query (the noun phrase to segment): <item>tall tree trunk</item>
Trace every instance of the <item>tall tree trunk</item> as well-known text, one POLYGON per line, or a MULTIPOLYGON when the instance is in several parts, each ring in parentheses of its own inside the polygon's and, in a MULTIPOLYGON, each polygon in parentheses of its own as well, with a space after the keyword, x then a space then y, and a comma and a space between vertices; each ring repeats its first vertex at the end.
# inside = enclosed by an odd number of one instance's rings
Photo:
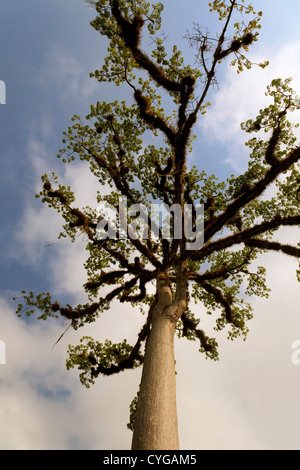
POLYGON ((135 422, 132 445, 132 450, 174 450, 179 449, 176 398, 175 371, 174 344, 174 323, 161 314, 154 322, 147 344, 140 389, 139 394, 137 411, 135 422))
POLYGON ((186 289, 181 275, 177 282, 176 296, 174 300, 167 274, 159 276, 157 283, 157 299, 153 308, 152 319, 152 326, 146 346, 143 370, 139 393, 132 444, 132 450, 179 450, 179 445, 176 398, 174 343, 175 326, 178 319, 186 308, 186 289))

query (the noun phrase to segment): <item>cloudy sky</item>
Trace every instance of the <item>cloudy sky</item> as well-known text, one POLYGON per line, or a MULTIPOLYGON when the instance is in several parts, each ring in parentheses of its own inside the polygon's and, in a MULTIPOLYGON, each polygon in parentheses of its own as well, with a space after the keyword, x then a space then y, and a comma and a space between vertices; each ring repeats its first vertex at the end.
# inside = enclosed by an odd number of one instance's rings
MULTIPOLYGON (((92 202, 98 188, 87 169, 75 163, 68 168, 62 167, 56 158, 61 143, 62 133, 68 126, 74 113, 85 116, 93 102, 124 97, 120 90, 108 89, 89 77, 89 73, 100 67, 108 44, 89 24, 96 14, 81 0, 16 0, 12 2, 0 0, 0 72, 0 78, 6 84, 6 104, 0 104, 1 206, 0 251, 0 341, 5 343, 6 361, 0 360, 0 449, 130 449, 131 433, 127 428, 129 405, 136 392, 140 378, 140 369, 110 378, 100 377, 93 387, 86 389, 79 382, 77 370, 65 371, 67 344, 78 344, 82 335, 91 335, 101 342, 110 337, 115 342, 125 339, 133 343, 143 321, 139 312, 123 305, 121 312, 117 305, 97 323, 76 332, 68 331, 57 345, 52 347, 67 326, 63 321, 41 322, 17 318, 12 298, 22 290, 51 291, 56 298, 67 299, 74 305, 84 299, 82 285, 86 279, 82 266, 86 256, 82 239, 75 244, 57 240, 61 218, 33 197, 41 188, 40 175, 55 170, 63 183, 72 186, 82 207, 92 202)), ((224 335, 219 338, 220 362, 210 362, 200 355, 196 343, 176 342, 177 394, 181 449, 300 449, 300 397, 300 366, 292 363, 292 343, 300 338, 299 285, 296 280, 297 262, 273 253, 258 261, 268 269, 268 284, 272 291, 269 299, 252 299, 255 314, 247 341, 228 342, 224 335)), ((270 66, 263 70, 255 68, 240 75, 230 68, 223 68, 212 100, 212 107, 198 127, 199 136, 191 157, 199 166, 224 177, 244 169, 247 162, 245 138, 240 129, 240 122, 255 115, 266 104, 265 89, 273 78, 293 77, 293 87, 300 95, 300 1, 254 0, 253 6, 264 11, 260 41, 255 44, 250 55, 253 62, 270 60, 270 66)), ((196 0, 164 0, 163 27, 171 43, 176 42, 192 62, 194 55, 182 38, 195 20, 215 34, 219 25, 208 12, 207 2, 196 0)), ((282 239, 295 244, 299 242, 299 230, 281 232, 282 239)), ((300 113, 292 118, 300 122, 300 113)))

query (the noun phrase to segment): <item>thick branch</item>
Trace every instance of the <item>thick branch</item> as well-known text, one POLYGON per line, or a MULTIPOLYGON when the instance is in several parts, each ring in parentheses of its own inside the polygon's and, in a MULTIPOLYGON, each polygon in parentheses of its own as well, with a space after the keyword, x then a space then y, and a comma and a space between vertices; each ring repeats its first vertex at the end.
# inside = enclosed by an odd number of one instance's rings
POLYGON ((155 116, 155 114, 151 111, 149 99, 145 97, 139 89, 136 89, 134 95, 136 101, 139 107, 141 118, 150 125, 157 129, 161 130, 167 137, 171 145, 174 145, 175 140, 175 136, 174 132, 160 116, 155 116))
POLYGON ((232 202, 223 213, 218 216, 206 227, 204 236, 206 240, 210 238, 226 224, 231 219, 239 212, 239 210, 261 195, 270 184, 281 174, 289 168, 300 159, 300 148, 298 147, 291 151, 288 157, 280 161, 274 166, 272 166, 263 179, 256 183, 254 187, 241 195, 232 202))
POLYGON ((215 241, 208 244, 196 252, 190 252, 191 259, 201 259, 216 251, 219 251, 226 248, 242 243, 251 242, 252 237, 262 234, 270 230, 277 229, 282 226, 293 226, 300 225, 300 216, 296 216, 284 217, 276 216, 273 220, 261 223, 243 231, 215 241))
POLYGON ((209 280, 218 279, 224 279, 229 276, 228 275, 229 270, 227 266, 223 266, 219 269, 214 271, 206 271, 208 272, 202 274, 195 272, 189 272, 188 274, 188 278, 197 282, 201 282, 209 280))
POLYGON ((70 320, 76 320, 84 317, 85 316, 90 316, 96 313, 99 308, 100 308, 101 304, 101 302, 97 302, 87 306, 76 309, 62 307, 57 303, 52 304, 51 308, 53 312, 57 312, 59 311, 62 316, 70 320))
POLYGON ((85 286, 86 289, 91 290, 95 289, 99 287, 104 284, 111 284, 116 283, 118 279, 122 277, 126 274, 128 274, 128 271, 122 270, 118 270, 120 271, 102 272, 98 280, 93 282, 91 281, 86 283, 85 286))
POLYGON ((128 358, 121 360, 118 365, 112 365, 108 367, 97 364, 97 360, 93 356, 93 363, 95 367, 91 368, 91 373, 94 377, 100 374, 100 373, 104 375, 111 375, 117 373, 126 369, 132 369, 134 366, 137 360, 141 363, 143 362, 143 357, 140 352, 141 343, 146 340, 150 332, 153 315, 157 302, 157 298, 156 296, 149 309, 147 319, 140 332, 137 339, 136 344, 132 348, 131 352, 128 358))
POLYGON ((225 312, 226 320, 228 323, 232 323, 235 324, 235 323, 231 306, 232 302, 232 299, 224 297, 222 291, 206 281, 202 282, 201 283, 202 287, 208 292, 212 294, 214 297, 217 303, 218 303, 224 308, 225 312))
POLYGON ((122 371, 126 369, 132 369, 138 360, 141 364, 143 361, 143 357, 140 353, 141 343, 146 339, 149 334, 150 330, 151 317, 150 313, 152 308, 150 308, 147 320, 143 327, 138 335, 138 338, 135 345, 133 346, 128 358, 121 360, 119 364, 115 365, 115 364, 110 365, 109 367, 98 364, 96 358, 93 357, 93 362, 95 366, 91 368, 91 373, 93 377, 97 376, 101 374, 109 376, 122 371))
POLYGON ((251 239, 244 242, 245 245, 250 247, 254 247, 266 250, 272 250, 284 253, 290 256, 297 257, 295 258, 300 258, 300 248, 289 245, 271 241, 255 239, 251 239))
MULTIPOLYGON (((188 283, 186 262, 185 260, 179 262, 177 267, 176 284, 176 290, 174 300, 169 303, 166 307, 164 311, 164 315, 175 324, 176 324, 182 314, 186 311, 188 303, 188 283)), ((169 287, 169 292, 172 293, 170 285, 169 287)), ((170 282, 169 277, 167 277, 168 282, 170 282)))
POLYGON ((266 150, 265 156, 266 162, 272 166, 272 165, 276 165, 280 162, 279 161, 276 157, 274 152, 279 140, 281 131, 281 127, 278 125, 273 131, 272 135, 269 141, 268 146, 266 150))
POLYGON ((253 250, 249 250, 249 251, 244 258, 243 261, 236 265, 230 266, 225 263, 221 268, 203 273, 193 272, 189 272, 188 275, 189 279, 199 283, 206 281, 220 279, 226 280, 230 275, 237 273, 245 266, 248 265, 251 259, 251 255, 253 250))
POLYGON ((139 66, 147 71, 153 80, 155 80, 157 84, 163 87, 168 91, 176 91, 180 92, 183 88, 182 84, 169 79, 165 74, 162 68, 150 60, 150 59, 146 54, 142 52, 139 46, 140 44, 140 34, 144 21, 141 16, 137 15, 134 17, 133 22, 129 22, 123 17, 120 9, 118 0, 112 0, 112 13, 119 27, 123 39, 126 45, 131 51, 135 59, 139 66))
POLYGON ((204 333, 203 330, 198 329, 197 326, 193 320, 188 317, 184 312, 181 317, 181 319, 183 323, 183 336, 187 336, 189 330, 193 331, 195 333, 199 340, 201 345, 205 351, 209 352, 213 350, 214 346, 213 345, 209 343, 208 339, 204 333))
POLYGON ((143 279, 140 279, 139 283, 140 291, 139 293, 134 295, 130 295, 130 293, 126 292, 124 292, 120 300, 122 302, 135 302, 143 300, 146 296, 146 286, 147 280, 143 279))

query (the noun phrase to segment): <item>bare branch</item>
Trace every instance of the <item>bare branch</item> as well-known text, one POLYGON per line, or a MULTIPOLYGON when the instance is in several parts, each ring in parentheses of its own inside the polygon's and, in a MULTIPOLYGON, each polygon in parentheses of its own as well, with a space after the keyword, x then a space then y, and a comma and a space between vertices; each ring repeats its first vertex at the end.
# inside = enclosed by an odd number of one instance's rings
POLYGON ((276 251, 281 252, 290 256, 297 257, 295 258, 300 258, 300 248, 285 244, 282 244, 278 242, 256 239, 252 239, 244 242, 246 246, 259 248, 265 250, 276 251))
POLYGON ((198 251, 195 252, 191 251, 190 253, 191 259, 202 259, 210 254, 233 246, 242 243, 252 242, 252 237, 255 236, 260 235, 274 229, 278 229, 282 226, 293 226, 300 225, 300 216, 296 216, 284 217, 276 216, 273 220, 261 223, 243 231, 215 241, 208 244, 203 247, 198 251))

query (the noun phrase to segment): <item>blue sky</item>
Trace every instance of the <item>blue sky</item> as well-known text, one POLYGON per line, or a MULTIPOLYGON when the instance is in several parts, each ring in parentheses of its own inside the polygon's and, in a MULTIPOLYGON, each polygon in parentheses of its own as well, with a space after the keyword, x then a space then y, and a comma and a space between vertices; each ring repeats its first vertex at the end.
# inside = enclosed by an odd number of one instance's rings
MULTIPOLYGON (((0 105, 1 210, 0 249, 0 339, 6 343, 6 365, 0 364, 0 449, 125 449, 130 447, 131 433, 126 429, 129 405, 136 392, 140 370, 107 379, 100 377, 93 388, 86 390, 79 382, 77 371, 65 371, 67 344, 77 344, 82 335, 92 335, 101 341, 108 337, 120 342, 126 337, 133 342, 143 320, 138 313, 126 306, 121 313, 117 307, 97 325, 88 326, 84 331, 68 332, 52 351, 52 346, 67 326, 62 322, 27 322, 16 317, 12 297, 22 290, 50 291, 74 304, 83 300, 82 285, 86 278, 82 266, 85 258, 84 243, 57 242, 61 219, 33 197, 41 188, 40 177, 45 172, 57 171, 62 182, 71 185, 83 206, 91 202, 98 188, 86 169, 76 164, 66 168, 56 159, 62 136, 73 114, 86 115, 91 104, 97 101, 128 97, 120 90, 100 84, 88 74, 101 66, 107 43, 89 24, 96 13, 81 0, 16 0, 12 2, 0 0, 0 79, 6 83, 6 105, 0 105)), ((291 363, 291 343, 300 338, 299 286, 295 277, 296 261, 268 254, 260 263, 267 265, 269 284, 273 291, 269 301, 254 299, 255 317, 250 326, 251 331, 247 343, 220 341, 220 362, 216 364, 204 360, 195 344, 176 343, 179 427, 182 449, 288 448, 299 449, 299 432, 300 404, 297 391, 300 384, 300 368, 291 363)), ((300 95, 300 5, 298 1, 256 0, 252 5, 264 12, 260 39, 249 53, 254 62, 270 59, 270 66, 263 70, 255 68, 240 75, 225 66, 219 74, 219 89, 215 89, 211 108, 198 127, 198 137, 191 159, 222 177, 241 170, 248 163, 244 136, 239 127, 240 122, 255 115, 266 104, 265 87, 273 78, 294 76, 293 86, 300 95)), ((163 29, 192 61, 194 56, 182 39, 194 21, 215 32, 220 25, 208 12, 207 2, 196 0, 164 0, 163 29)), ((284 240, 299 241, 299 231, 283 233, 284 240)), ((300 115, 292 117, 300 122, 300 115)))

